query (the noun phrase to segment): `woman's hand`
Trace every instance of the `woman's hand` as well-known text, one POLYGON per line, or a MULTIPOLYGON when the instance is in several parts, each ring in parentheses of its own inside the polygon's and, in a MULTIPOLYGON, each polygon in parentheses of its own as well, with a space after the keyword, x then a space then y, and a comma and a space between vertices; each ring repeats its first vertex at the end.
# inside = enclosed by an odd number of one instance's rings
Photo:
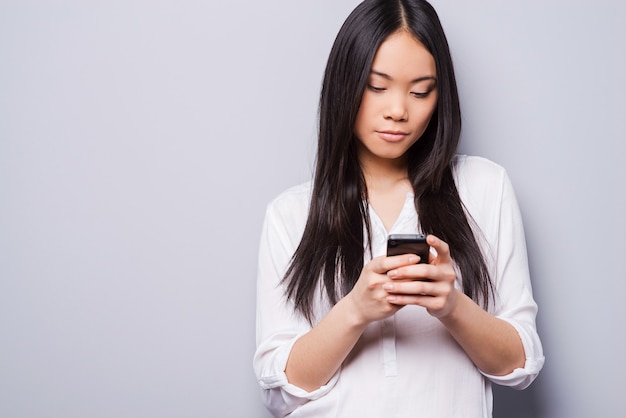
MULTIPOLYGON (((449 250, 448 244, 432 234, 427 236, 427 243, 436 250, 437 255, 430 254, 429 264, 405 264, 388 270, 387 276, 392 280, 383 284, 383 289, 388 292, 387 301, 392 304, 402 306, 411 304, 425 307, 430 314, 438 318, 442 318, 450 314, 454 309, 458 301, 458 293, 455 287, 456 276, 449 250)), ((391 260, 401 256, 387 258, 391 260)))
POLYGON ((419 257, 415 255, 403 255, 394 257, 378 257, 373 259, 366 265, 353 289, 333 307, 324 318, 307 333, 300 337, 293 345, 285 370, 289 382, 308 391, 312 391, 327 383, 341 365, 356 343, 369 323, 391 316, 401 309, 402 305, 388 302, 389 293, 383 289, 384 284, 392 282, 386 272, 403 267, 410 266, 419 262, 419 257))
POLYGON ((392 278, 387 272, 409 268, 416 265, 419 261, 419 256, 408 254, 391 257, 380 256, 373 259, 365 265, 357 282, 349 294, 344 298, 346 302, 350 303, 359 323, 365 324, 388 317, 396 313, 405 304, 393 302, 389 299, 392 295, 385 288, 392 282, 392 278))
POLYGON ((393 280, 384 284, 383 288, 390 293, 388 302, 402 306, 411 304, 425 307, 431 315, 439 319, 451 335, 456 340, 476 366, 485 373, 495 375, 507 375, 515 369, 525 367, 525 353, 519 334, 511 324, 490 314, 463 293, 455 288, 455 272, 447 243, 433 235, 429 235, 426 242, 437 251, 437 256, 431 255, 429 264, 407 265, 390 270, 387 275, 393 280))

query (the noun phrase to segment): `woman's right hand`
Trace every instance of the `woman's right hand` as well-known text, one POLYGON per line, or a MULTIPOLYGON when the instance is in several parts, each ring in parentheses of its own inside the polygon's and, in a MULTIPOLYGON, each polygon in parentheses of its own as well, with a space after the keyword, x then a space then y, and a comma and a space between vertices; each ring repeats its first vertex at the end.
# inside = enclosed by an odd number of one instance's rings
POLYGON ((357 282, 351 291, 346 296, 345 301, 350 303, 358 322, 366 326, 371 322, 386 318, 396 313, 402 306, 393 304, 388 301, 389 293, 383 289, 383 285, 391 281, 387 274, 388 271, 401 267, 419 263, 419 257, 411 254, 391 257, 383 256, 374 258, 365 265, 357 282))

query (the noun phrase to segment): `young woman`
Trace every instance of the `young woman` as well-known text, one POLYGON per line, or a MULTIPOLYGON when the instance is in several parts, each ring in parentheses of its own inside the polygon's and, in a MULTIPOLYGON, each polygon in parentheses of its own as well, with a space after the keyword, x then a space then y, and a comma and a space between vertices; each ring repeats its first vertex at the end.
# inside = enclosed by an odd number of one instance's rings
POLYGON ((308 417, 491 417, 492 405, 491 382, 523 389, 533 381, 545 361, 535 324, 537 308, 532 296, 522 224, 512 187, 504 169, 485 159, 456 155, 461 123, 455 78, 447 42, 436 13, 427 2, 419 0, 366 0, 353 11, 339 32, 328 61, 321 95, 317 163, 313 181, 287 190, 268 206, 260 247, 258 279, 257 342, 254 365, 266 405, 275 416, 308 417), (415 254, 386 257, 387 234, 427 232, 431 251, 429 263, 421 263, 415 254))

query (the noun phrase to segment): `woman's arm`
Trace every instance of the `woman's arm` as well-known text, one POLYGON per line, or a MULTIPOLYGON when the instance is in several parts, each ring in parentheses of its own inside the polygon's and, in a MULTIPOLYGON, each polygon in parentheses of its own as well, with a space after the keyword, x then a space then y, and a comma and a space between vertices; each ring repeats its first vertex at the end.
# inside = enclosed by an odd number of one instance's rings
POLYGON ((290 383, 309 391, 314 390, 327 383, 339 368, 369 323, 388 317, 396 313, 402 306, 388 302, 389 294, 383 288, 384 284, 390 282, 387 271, 409 264, 415 264, 419 259, 411 254, 395 257, 377 257, 370 261, 364 268, 359 279, 351 292, 336 304, 322 320, 307 333, 298 339, 292 348, 287 364, 285 372, 290 383))
POLYGON ((428 243, 437 250, 437 255, 430 264, 411 265, 390 270, 387 275, 395 281, 383 285, 384 289, 393 294, 387 298, 392 303, 400 305, 413 304, 425 307, 431 315, 438 318, 479 369, 488 374, 497 375, 505 375, 511 373, 514 369, 524 367, 525 357, 523 345, 515 328, 507 322, 492 315, 484 310, 468 297, 454 287, 456 277, 447 243, 432 235, 428 235, 428 243))
POLYGON ((488 374, 499 376, 507 375, 517 368, 524 368, 525 355, 521 340, 515 328, 507 322, 488 313, 467 296, 455 288, 455 296, 458 300, 454 309, 446 315, 439 318, 440 320, 478 368, 488 374))
POLYGON ((310 392, 326 384, 336 372, 359 338, 367 325, 355 316, 346 297, 337 303, 321 321, 306 334, 299 338, 293 346, 288 359, 285 372, 290 383, 310 392))

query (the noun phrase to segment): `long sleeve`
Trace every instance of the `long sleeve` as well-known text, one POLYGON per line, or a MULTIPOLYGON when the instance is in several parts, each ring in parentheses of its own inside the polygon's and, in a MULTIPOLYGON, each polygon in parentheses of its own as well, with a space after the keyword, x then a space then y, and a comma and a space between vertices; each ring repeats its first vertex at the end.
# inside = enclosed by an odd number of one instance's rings
POLYGON ((294 312, 293 304, 285 298, 284 287, 281 281, 293 254, 300 240, 306 219, 308 207, 308 188, 301 186, 281 195, 269 205, 266 214, 259 249, 259 258, 257 282, 257 320, 256 335, 257 347, 253 362, 255 372, 262 391, 262 398, 267 408, 276 416, 285 416, 304 404, 325 395, 332 387, 336 381, 336 376, 326 385, 312 392, 308 392, 289 383, 284 371, 292 346, 300 336, 309 331, 310 325, 294 312))
POLYGON ((478 224, 486 240, 485 251, 491 258, 491 271, 493 283, 495 287, 495 305, 490 310, 496 316, 508 322, 517 330, 523 345, 526 359, 524 368, 517 369, 505 376, 494 376, 485 374, 492 382, 518 389, 524 389, 536 378, 544 363, 543 349, 536 328, 537 305, 533 298, 527 256, 525 237, 520 210, 509 178, 504 169, 497 165, 480 158, 473 157, 465 162, 469 166, 462 172, 472 181, 472 186, 464 185, 460 178, 461 188, 466 194, 466 206, 478 224), (473 170, 472 165, 482 165, 481 170, 473 170))

